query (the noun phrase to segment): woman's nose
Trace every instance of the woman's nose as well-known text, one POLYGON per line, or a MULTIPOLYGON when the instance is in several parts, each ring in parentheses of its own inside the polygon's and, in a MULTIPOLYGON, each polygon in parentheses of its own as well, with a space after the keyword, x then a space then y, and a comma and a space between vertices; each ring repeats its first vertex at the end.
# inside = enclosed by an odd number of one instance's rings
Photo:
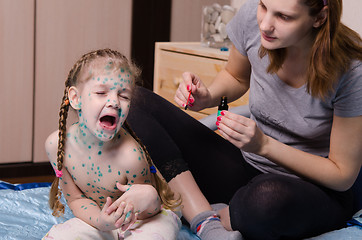
POLYGON ((260 23, 260 27, 259 25, 261 31, 269 33, 273 31, 274 29, 274 18, 269 14, 265 14, 260 23))

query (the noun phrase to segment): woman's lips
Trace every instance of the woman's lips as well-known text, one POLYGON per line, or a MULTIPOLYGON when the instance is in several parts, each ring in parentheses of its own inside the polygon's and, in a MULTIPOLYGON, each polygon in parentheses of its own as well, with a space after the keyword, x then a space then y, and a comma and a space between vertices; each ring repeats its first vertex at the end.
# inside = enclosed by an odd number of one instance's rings
POLYGON ((276 38, 275 37, 271 37, 267 35, 264 33, 262 33, 262 36, 265 40, 270 42, 275 40, 276 38))

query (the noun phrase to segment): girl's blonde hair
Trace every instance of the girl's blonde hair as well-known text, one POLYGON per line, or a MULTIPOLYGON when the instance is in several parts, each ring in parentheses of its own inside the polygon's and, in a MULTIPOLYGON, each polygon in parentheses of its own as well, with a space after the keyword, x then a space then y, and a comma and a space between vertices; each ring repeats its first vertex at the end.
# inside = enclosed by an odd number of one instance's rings
MULTIPOLYGON (((328 12, 326 22, 320 27, 314 30, 314 43, 311 50, 309 60, 309 65, 307 71, 307 87, 308 91, 312 96, 324 99, 329 93, 333 91, 338 77, 349 69, 352 60, 362 60, 362 41, 358 33, 341 23, 342 7, 343 5, 342 0, 327 0, 328 12)), ((267 50, 262 45, 259 50, 259 55, 261 58, 268 54, 270 60, 270 64, 267 70, 270 73, 276 73, 282 66, 287 53, 286 49, 267 50)), ((300 0, 309 7, 309 15, 313 17, 317 16, 324 7, 324 0, 300 0)))
MULTIPOLYGON (((63 167, 63 163, 65 152, 64 148, 66 140, 66 124, 69 108, 68 90, 72 86, 76 86, 80 81, 81 73, 84 67, 87 67, 94 59, 106 58, 113 62, 115 62, 123 68, 130 72, 134 78, 134 82, 139 78, 141 71, 135 64, 127 60, 125 56, 118 52, 110 49, 103 49, 99 50, 93 51, 82 56, 74 65, 70 71, 65 82, 65 89, 60 108, 59 117, 59 124, 57 160, 57 170, 61 171, 63 167)), ((156 189, 163 203, 165 208, 174 209, 180 205, 180 198, 174 198, 174 194, 171 190, 166 182, 157 175, 157 173, 151 172, 151 182, 156 189)), ((53 210, 53 215, 58 217, 64 213, 64 206, 61 202, 61 190, 59 187, 59 177, 56 176, 53 182, 50 190, 49 201, 50 208, 53 210)), ((151 158, 146 148, 130 127, 126 120, 123 126, 139 144, 142 148, 146 156, 147 162, 149 166, 154 166, 151 158)))

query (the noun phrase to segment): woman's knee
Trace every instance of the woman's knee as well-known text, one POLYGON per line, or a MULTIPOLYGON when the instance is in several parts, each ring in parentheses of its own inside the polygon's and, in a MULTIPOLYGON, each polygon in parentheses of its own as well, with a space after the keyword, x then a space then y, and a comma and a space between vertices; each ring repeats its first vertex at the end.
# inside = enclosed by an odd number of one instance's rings
POLYGON ((291 218, 287 216, 293 214, 291 209, 293 208, 292 204, 294 196, 286 190, 288 184, 285 182, 290 179, 272 174, 263 174, 256 177, 247 185, 238 190, 230 201, 230 217, 233 230, 238 230, 251 239, 278 239, 279 237, 278 229, 283 225, 287 224, 287 220, 291 218))

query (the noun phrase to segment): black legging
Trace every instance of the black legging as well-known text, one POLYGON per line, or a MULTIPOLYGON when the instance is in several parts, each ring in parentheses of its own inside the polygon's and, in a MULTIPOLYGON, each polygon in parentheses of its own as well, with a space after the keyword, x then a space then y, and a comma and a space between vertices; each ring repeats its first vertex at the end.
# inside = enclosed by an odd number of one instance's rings
POLYGON ((167 181, 187 170, 191 171, 198 185, 205 196, 211 203, 223 202, 230 204, 230 215, 232 228, 241 232, 246 239, 301 239, 342 227, 352 214, 352 196, 351 191, 341 193, 326 189, 301 179, 274 174, 263 174, 245 162, 239 149, 161 97, 146 89, 138 87, 135 92, 128 118, 129 123, 138 136, 146 146, 154 162, 167 181))

